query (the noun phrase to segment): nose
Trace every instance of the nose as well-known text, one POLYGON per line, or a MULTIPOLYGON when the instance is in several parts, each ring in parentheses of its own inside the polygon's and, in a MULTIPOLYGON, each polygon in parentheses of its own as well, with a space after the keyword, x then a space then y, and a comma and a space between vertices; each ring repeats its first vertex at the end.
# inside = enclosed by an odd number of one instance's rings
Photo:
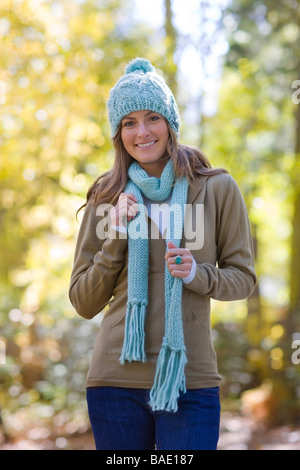
POLYGON ((142 121, 138 123, 138 126, 137 135, 139 138, 144 137, 148 135, 149 135, 149 129, 147 125, 148 124, 143 121, 142 121))

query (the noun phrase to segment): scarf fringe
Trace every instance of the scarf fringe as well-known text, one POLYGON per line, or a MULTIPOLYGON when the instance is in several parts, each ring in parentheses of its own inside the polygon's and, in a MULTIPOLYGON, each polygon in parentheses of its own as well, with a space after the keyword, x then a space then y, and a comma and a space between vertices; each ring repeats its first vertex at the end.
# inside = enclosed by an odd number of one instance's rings
POLYGON ((121 355, 119 360, 122 365, 126 362, 139 361, 146 362, 146 356, 144 350, 144 344, 145 336, 144 327, 147 302, 143 301, 133 300, 127 304, 126 318, 124 340, 121 355))
POLYGON ((181 392, 185 393, 186 391, 184 368, 187 362, 185 349, 176 350, 167 344, 163 344, 158 357, 156 372, 154 383, 150 393, 150 399, 149 404, 154 411, 162 410, 176 412, 178 408, 177 400, 181 392))

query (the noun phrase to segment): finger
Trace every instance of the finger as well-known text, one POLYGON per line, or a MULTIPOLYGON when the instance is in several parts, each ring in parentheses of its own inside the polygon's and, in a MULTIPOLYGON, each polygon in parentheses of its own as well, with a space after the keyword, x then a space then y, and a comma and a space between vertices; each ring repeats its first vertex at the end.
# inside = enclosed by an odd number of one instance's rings
POLYGON ((118 209, 120 210, 124 210, 129 211, 132 207, 132 210, 137 211, 138 204, 134 201, 130 200, 127 198, 121 198, 119 202, 116 207, 120 208, 118 209))
POLYGON ((181 254, 177 252, 177 253, 173 255, 166 257, 166 260, 169 265, 174 264, 177 266, 181 266, 184 264, 192 264, 193 259, 192 255, 188 253, 186 254, 181 254), (178 258, 180 258, 180 262, 179 262, 178 258))
POLYGON ((183 278, 189 275, 191 271, 191 265, 189 264, 185 264, 184 266, 180 265, 175 265, 173 264, 168 267, 170 274, 174 277, 178 277, 183 278))
POLYGON ((167 245, 169 250, 173 248, 178 248, 176 246, 172 241, 168 241, 167 245))
POLYGON ((127 193, 122 193, 120 194, 118 203, 120 214, 122 211, 122 216, 126 215, 129 221, 132 217, 135 217, 138 210, 137 207, 137 199, 133 194, 127 193))
POLYGON ((190 256, 192 257, 190 250, 189 250, 185 248, 180 248, 176 247, 166 251, 165 258, 166 260, 170 258, 174 258, 174 259, 179 255, 183 257, 184 256, 190 256))
POLYGON ((192 267, 192 262, 189 261, 181 264, 171 263, 167 263, 167 266, 170 272, 176 271, 180 271, 181 272, 186 271, 190 272, 190 271, 192 267))
POLYGON ((189 275, 190 273, 190 271, 183 271, 175 270, 171 272, 170 272, 173 278, 174 277, 175 277, 183 279, 189 275))
POLYGON ((136 202, 128 201, 127 202, 128 211, 130 209, 136 211, 138 210, 138 204, 136 202))
POLYGON ((135 217, 137 215, 138 209, 138 204, 134 203, 133 204, 129 204, 128 207, 128 215, 132 217, 135 217))
POLYGON ((120 194, 119 199, 127 199, 128 201, 137 202, 137 198, 131 193, 124 193, 124 192, 120 194))

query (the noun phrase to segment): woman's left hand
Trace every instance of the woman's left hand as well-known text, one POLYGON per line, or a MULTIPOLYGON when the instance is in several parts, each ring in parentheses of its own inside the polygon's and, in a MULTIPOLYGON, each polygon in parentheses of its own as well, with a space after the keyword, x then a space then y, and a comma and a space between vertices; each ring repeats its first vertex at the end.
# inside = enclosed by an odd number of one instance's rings
POLYGON ((184 278, 190 274, 193 263, 193 257, 189 249, 183 248, 179 248, 173 243, 170 240, 168 243, 168 249, 165 256, 165 261, 166 259, 168 269, 173 277, 184 278), (177 264, 175 261, 178 254, 181 258, 181 263, 177 264))

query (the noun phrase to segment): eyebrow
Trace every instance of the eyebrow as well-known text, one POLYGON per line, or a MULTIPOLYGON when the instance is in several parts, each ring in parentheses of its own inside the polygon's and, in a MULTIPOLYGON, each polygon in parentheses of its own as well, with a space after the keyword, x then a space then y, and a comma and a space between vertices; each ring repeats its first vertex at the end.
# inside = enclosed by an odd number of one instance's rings
MULTIPOLYGON (((130 120, 128 119, 132 120, 136 120, 136 118, 130 115, 125 116, 122 120, 122 121, 127 119, 130 120)), ((155 114, 159 114, 153 111, 150 111, 146 113, 145 116, 147 116, 154 113, 155 114)))

